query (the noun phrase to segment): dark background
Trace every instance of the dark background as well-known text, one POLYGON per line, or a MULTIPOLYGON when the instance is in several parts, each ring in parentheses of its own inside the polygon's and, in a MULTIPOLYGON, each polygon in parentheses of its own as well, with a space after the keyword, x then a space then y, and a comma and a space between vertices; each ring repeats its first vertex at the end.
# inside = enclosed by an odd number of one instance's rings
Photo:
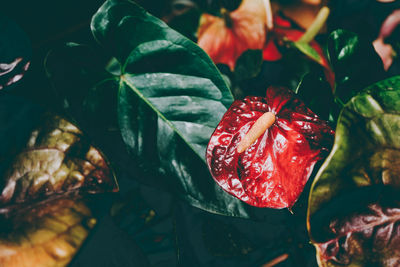
MULTIPOLYGON (((292 215, 286 210, 260 210, 259 222, 213 215, 189 206, 177 200, 167 192, 136 183, 132 174, 121 173, 119 177, 121 193, 113 196, 104 196, 93 200, 99 218, 99 222, 70 266, 224 266, 261 266, 272 259, 284 253, 288 253, 290 258, 277 266, 316 266, 314 248, 309 244, 305 224, 306 193, 302 195, 297 208, 298 212, 292 215), (128 203, 115 218, 110 217, 109 210, 112 202, 128 203), (154 219, 149 225, 143 222, 148 215, 154 214, 154 219)), ((22 80, 7 90, 7 94, 17 96, 59 113, 63 112, 61 103, 46 77, 42 62, 49 50, 67 42, 74 42, 95 45, 89 27, 91 17, 102 4, 104 0, 35 1, 9 0, 2 3, 0 12, 17 23, 27 35, 31 43, 31 68, 22 80)), ((383 20, 397 4, 376 5, 376 1, 358 0, 334 0, 332 9, 337 11, 330 19, 331 28, 344 27, 366 36, 372 40, 378 33, 380 24, 383 20)), ((163 15, 170 10, 169 1, 143 0, 142 4, 156 15, 163 15)), ((208 6, 203 2, 198 0, 202 6, 208 6)), ((29 120, 29 114, 24 119, 29 120)), ((3 37, 2 42, 7 42, 3 37)))

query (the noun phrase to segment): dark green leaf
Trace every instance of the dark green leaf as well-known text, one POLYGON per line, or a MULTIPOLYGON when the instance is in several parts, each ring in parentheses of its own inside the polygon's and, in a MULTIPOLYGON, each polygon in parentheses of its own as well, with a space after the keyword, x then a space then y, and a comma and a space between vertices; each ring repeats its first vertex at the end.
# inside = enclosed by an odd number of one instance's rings
POLYGON ((140 246, 143 252, 147 255, 152 266, 157 266, 161 262, 171 266, 176 266, 176 254, 175 233, 173 215, 173 205, 175 205, 170 194, 155 189, 140 185, 136 185, 120 198, 115 201, 111 211, 111 214, 116 224, 140 246))
POLYGON ((283 67, 283 70, 276 85, 285 86, 295 91, 301 81, 305 75, 309 73, 313 73, 324 77, 324 69, 321 65, 314 61, 309 59, 300 51, 292 48, 288 48, 281 59, 281 63, 283 67))
POLYGON ((231 93, 220 73, 207 55, 196 44, 179 34, 132 2, 123 0, 108 0, 94 16, 91 25, 94 36, 104 49, 110 60, 101 64, 84 63, 88 56, 79 59, 79 47, 67 47, 64 51, 51 53, 47 60, 48 73, 60 93, 69 105, 79 122, 90 126, 89 121, 94 121, 90 131, 98 135, 104 134, 116 125, 131 155, 130 169, 135 169, 136 175, 154 183, 165 186, 193 205, 211 212, 234 216, 249 217, 249 207, 223 191, 212 179, 205 164, 205 151, 209 138, 222 116, 233 100, 231 93), (98 114, 109 114, 110 121, 102 121, 98 114), (76 83, 80 89, 70 95, 70 87, 76 83), (92 131, 99 128, 103 131, 92 131), (58 65, 65 66, 66 70, 58 65))
POLYGON ((319 62, 321 61, 321 57, 315 49, 307 43, 298 41, 296 42, 291 42, 292 45, 308 57, 312 59, 317 62, 319 62))
POLYGON ((217 220, 216 220, 211 224, 207 222, 202 224, 202 232, 205 245, 212 255, 219 257, 226 257, 230 258, 235 257, 242 257, 254 251, 255 247, 249 239, 243 234, 233 225, 227 224, 217 220))
POLYGON ((191 40, 196 41, 196 36, 197 30, 200 20, 201 12, 196 6, 194 2, 189 0, 184 0, 182 1, 174 1, 173 7, 173 11, 175 16, 171 19, 168 18, 167 22, 170 27, 182 34, 191 40), (178 8, 182 8, 179 11, 178 8), (187 2, 187 4, 184 3, 187 2))
POLYGON ((120 75, 120 66, 117 61, 102 55, 101 52, 94 50, 87 46, 73 43, 69 43, 50 52, 47 57, 45 62, 47 75, 52 78, 53 83, 56 85, 57 92, 61 94, 64 105, 72 115, 72 117, 85 127, 95 128, 95 130, 102 130, 117 127, 117 117, 116 113, 118 88, 118 79, 111 75, 110 72, 115 75, 120 75))
POLYGON ((370 41, 362 38, 354 33, 344 30, 336 30, 329 35, 328 42, 328 56, 335 74, 335 97, 339 98, 343 103, 347 103, 350 98, 354 96, 363 89, 369 85, 385 78, 385 74, 382 62, 378 55, 375 51, 370 41))
POLYGON ((247 50, 240 56, 236 62, 234 73, 237 81, 241 81, 255 77, 260 73, 263 59, 262 58, 262 51, 260 50, 247 50))
POLYGON ((334 98, 332 93, 332 89, 328 82, 318 75, 314 73, 309 73, 304 76, 302 80, 299 84, 296 90, 296 94, 302 99, 308 108, 309 108, 321 118, 328 121, 335 122, 338 116, 340 110, 334 102, 334 98))
POLYGON ((206 78, 211 80, 221 92, 223 96, 221 100, 227 108, 233 100, 230 92, 220 74, 205 52, 194 43, 170 28, 160 20, 152 16, 136 4, 126 0, 109 0, 103 5, 93 17, 91 27, 96 40, 104 47, 109 54, 117 58, 122 67, 122 73, 141 73, 164 72, 195 76, 206 78))
POLYGON ((336 130, 335 143, 331 153, 319 171, 312 186, 309 199, 308 222, 310 235, 317 248, 322 266, 392 266, 400 260, 398 225, 399 225, 399 200, 400 181, 399 177, 400 143, 400 75, 392 78, 379 82, 367 88, 347 103, 340 116, 336 130))

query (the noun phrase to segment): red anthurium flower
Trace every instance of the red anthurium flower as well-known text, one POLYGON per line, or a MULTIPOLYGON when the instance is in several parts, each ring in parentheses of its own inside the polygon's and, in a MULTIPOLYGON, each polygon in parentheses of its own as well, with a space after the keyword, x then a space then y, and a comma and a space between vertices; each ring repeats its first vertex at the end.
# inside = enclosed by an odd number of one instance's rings
MULTIPOLYGON (((250 49, 263 49, 266 38, 267 26, 267 13, 266 4, 270 0, 243 0, 239 8, 232 12, 222 9, 221 12, 222 18, 206 14, 201 16, 198 32, 198 44, 211 58, 217 64, 219 63, 228 65, 234 71, 235 63, 242 53, 250 49)), ((268 18, 273 17, 270 14, 268 18)))
MULTIPOLYGON (((295 28, 293 24, 288 20, 278 15, 274 15, 274 29, 270 33, 267 41, 264 47, 263 52, 263 59, 266 61, 276 61, 281 59, 282 55, 278 48, 278 47, 284 43, 281 41, 287 41, 296 42, 300 40, 304 33, 302 30, 295 28)), ((315 61, 319 64, 324 67, 325 71, 325 75, 327 80, 333 88, 334 80, 334 74, 331 68, 323 50, 319 43, 313 40, 308 44, 319 54, 319 59, 314 58, 310 57, 310 59, 315 61)))
MULTIPOLYGON (((304 35, 304 31, 295 28, 289 20, 287 20, 280 16, 276 15, 274 18, 274 28, 270 35, 269 39, 264 47, 264 60, 271 61, 275 61, 270 58, 277 58, 274 60, 279 60, 282 56, 278 49, 276 47, 276 42, 279 40, 288 40, 294 42, 298 41, 304 35)), ((328 61, 325 55, 321 46, 314 40, 308 44, 319 54, 320 60, 316 62, 326 68, 330 68, 328 61)))
POLYGON ((265 98, 261 97, 247 97, 243 100, 236 100, 223 117, 212 136, 207 149, 206 157, 210 172, 215 180, 224 190, 251 205, 259 207, 279 208, 292 207, 301 193, 317 161, 323 158, 333 142, 334 132, 325 121, 321 120, 309 109, 290 90, 283 88, 270 87, 265 98), (255 136, 253 141, 243 147, 260 123, 266 117, 269 128, 255 136))

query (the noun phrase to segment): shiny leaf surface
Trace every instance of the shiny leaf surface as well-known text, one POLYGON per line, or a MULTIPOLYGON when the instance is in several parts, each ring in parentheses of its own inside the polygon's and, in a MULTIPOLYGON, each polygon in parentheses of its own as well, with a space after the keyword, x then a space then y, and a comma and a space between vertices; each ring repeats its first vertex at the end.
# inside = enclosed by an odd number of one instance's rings
POLYGON ((301 193, 317 161, 323 158, 326 153, 330 148, 334 133, 326 122, 320 119, 299 100, 289 89, 271 87, 267 89, 266 97, 247 97, 243 100, 236 100, 225 114, 212 136, 207 149, 207 162, 211 173, 218 184, 226 191, 251 205, 259 207, 279 208, 292 207, 301 193), (273 112, 276 118, 275 122, 242 153, 238 153, 237 149, 240 142, 260 117, 267 112, 273 112))
POLYGON ((368 85, 386 78, 382 62, 372 45, 369 41, 360 37, 354 33, 344 30, 336 30, 329 35, 328 42, 328 56, 333 70, 335 74, 335 97, 339 98, 342 103, 346 103, 354 96, 368 85))
POLYGON ((98 135, 116 130, 120 132, 132 158, 132 167, 136 175, 161 186, 165 186, 193 205, 211 212, 227 215, 249 217, 249 207, 224 192, 212 180, 205 163, 204 156, 209 138, 224 113, 233 100, 231 93, 221 75, 206 53, 192 42, 176 32, 132 2, 121 0, 111 0, 106 2, 93 17, 91 26, 94 36, 104 49, 103 53, 112 57, 108 64, 92 64, 78 57, 86 50, 80 46, 71 46, 52 53, 47 60, 47 70, 57 89, 82 125, 89 125, 88 130, 98 135), (77 84, 84 89, 70 95, 70 87, 70 85, 77 84), (102 121, 98 114, 108 114, 106 121, 102 121), (67 72, 72 75, 63 75, 67 72))
POLYGON ((336 131, 335 143, 331 153, 319 171, 310 192, 308 216, 308 227, 311 238, 317 248, 320 266, 397 266, 399 262, 399 204, 398 191, 400 187, 400 181, 398 177, 398 164, 400 157, 399 149, 400 113, 400 77, 396 76, 370 86, 348 102, 340 115, 336 131))
POLYGON ((340 111, 337 105, 335 104, 331 86, 329 84, 324 78, 314 73, 309 73, 304 76, 302 80, 299 84, 295 91, 299 98, 303 100, 307 107, 308 107, 320 117, 325 120, 332 122, 336 122, 336 120, 340 111))

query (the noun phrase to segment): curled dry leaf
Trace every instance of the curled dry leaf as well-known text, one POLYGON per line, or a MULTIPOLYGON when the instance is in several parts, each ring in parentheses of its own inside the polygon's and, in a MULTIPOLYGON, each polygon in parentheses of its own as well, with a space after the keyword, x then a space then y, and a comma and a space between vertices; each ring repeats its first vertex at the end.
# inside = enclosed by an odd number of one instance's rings
POLYGON ((247 97, 243 100, 236 100, 225 114, 212 136, 208 145, 206 157, 211 174, 218 184, 226 191, 251 205, 261 207, 279 208, 292 207, 300 195, 317 161, 323 158, 330 147, 333 140, 333 132, 326 122, 320 119, 310 110, 288 89, 271 87, 267 91, 266 97, 247 97), (242 154, 237 151, 240 142, 259 118, 267 112, 271 112, 276 115, 276 119, 272 126, 268 129, 249 147, 242 154))
POLYGON ((331 153, 319 171, 312 186, 309 199, 308 216, 308 228, 311 239, 317 249, 317 256, 320 266, 398 266, 400 262, 400 201, 399 197, 400 182, 399 177, 400 145, 400 76, 379 82, 369 87, 349 101, 344 108, 339 118, 336 130, 335 143, 331 153))
POLYGON ((0 80, 1 78, 0 89, 1 89, 14 83, 20 80, 28 69, 30 64, 30 62, 23 62, 23 58, 19 57, 13 61, 9 63, 0 63, 0 80))
POLYGON ((8 155, 14 159, 0 161, 3 172, 1 182, 3 187, 0 199, 0 266, 66 266, 83 242, 96 221, 92 215, 90 210, 82 199, 84 193, 97 193, 116 190, 117 186, 112 173, 100 151, 93 147, 78 128, 63 118, 45 113, 40 120, 40 125, 32 131, 24 148, 13 155, 8 155))
POLYGON ((3 176, 4 187, 0 196, 0 212, 10 212, 13 206, 22 203, 30 203, 54 194, 70 193, 72 191, 77 190, 94 193, 117 189, 115 181, 112 178, 111 172, 105 160, 100 151, 93 147, 78 128, 66 120, 59 117, 47 114, 43 117, 41 125, 32 131, 31 135, 27 143, 26 148, 17 155, 3 176))
POLYGON ((92 216, 90 210, 83 202, 66 198, 61 198, 41 205, 40 207, 35 207, 23 215, 16 216, 7 222, 7 232, 4 231, 4 225, 0 235, 0 266, 8 267, 9 266, 27 267, 34 266, 64 266, 68 264, 83 242, 86 238, 91 228, 95 225, 96 221, 92 216))
POLYGON ((336 232, 336 237, 324 243, 316 244, 318 255, 318 259, 320 266, 398 266, 400 263, 400 252, 399 248, 400 244, 400 214, 399 201, 389 206, 379 203, 373 203, 368 205, 366 209, 360 210, 350 215, 332 220, 330 224, 331 229, 336 232))
POLYGON ((0 90, 15 83, 21 79, 30 66, 31 48, 30 41, 24 32, 14 22, 3 16, 0 19, 0 90))
POLYGON ((229 66, 231 70, 234 70, 236 61, 245 50, 261 50, 264 46, 266 38, 267 27, 266 23, 267 19, 267 14, 264 0, 243 0, 239 8, 232 12, 224 10, 221 11, 222 18, 207 14, 201 16, 198 32, 198 44, 211 58, 217 64, 225 64, 229 66))

